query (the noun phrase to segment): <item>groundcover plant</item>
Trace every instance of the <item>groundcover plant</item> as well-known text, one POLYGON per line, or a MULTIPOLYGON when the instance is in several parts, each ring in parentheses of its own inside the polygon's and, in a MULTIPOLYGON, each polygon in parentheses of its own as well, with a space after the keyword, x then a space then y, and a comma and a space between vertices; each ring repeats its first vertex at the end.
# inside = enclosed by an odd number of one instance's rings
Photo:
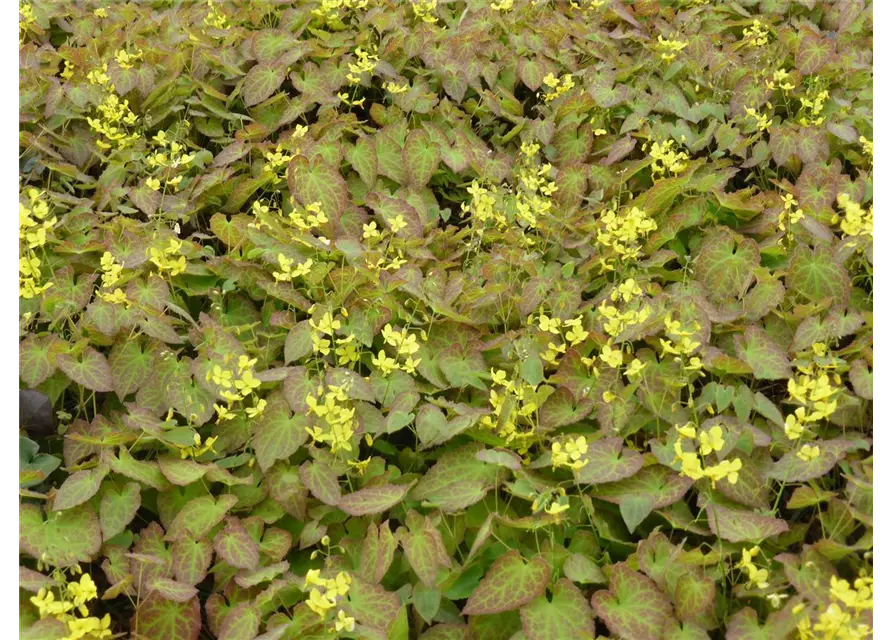
POLYGON ((35 2, 20 5, 20 637, 36 640, 125 637, 154 640, 320 638, 731 640, 866 638, 872 629, 872 6, 861 0, 659 1, 322 0, 318 2, 35 2))

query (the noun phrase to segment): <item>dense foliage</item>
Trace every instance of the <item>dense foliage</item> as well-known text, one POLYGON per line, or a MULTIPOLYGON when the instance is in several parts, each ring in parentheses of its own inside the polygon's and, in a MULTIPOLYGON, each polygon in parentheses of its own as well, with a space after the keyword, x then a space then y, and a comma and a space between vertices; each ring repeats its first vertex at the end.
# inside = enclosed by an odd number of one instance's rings
POLYGON ((864 0, 637 1, 389 0, 155 2, 35 2, 20 5, 20 522, 20 616, 23 638, 271 639, 310 638, 549 640, 607 637, 629 640, 863 638, 870 634, 872 602, 872 14, 864 0))

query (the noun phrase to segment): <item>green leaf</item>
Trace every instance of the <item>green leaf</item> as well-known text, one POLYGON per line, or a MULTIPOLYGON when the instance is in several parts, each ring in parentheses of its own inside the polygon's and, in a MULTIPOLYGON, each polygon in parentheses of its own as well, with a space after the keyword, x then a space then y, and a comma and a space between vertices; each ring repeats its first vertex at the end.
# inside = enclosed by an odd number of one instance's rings
POLYGON ((247 589, 260 584, 271 581, 288 570, 290 565, 288 561, 284 561, 262 567, 252 571, 242 571, 237 574, 234 581, 240 586, 247 589))
POLYGON ((256 568, 259 561, 259 551, 257 543, 253 540, 245 530, 238 518, 229 517, 224 528, 218 532, 214 539, 214 548, 219 558, 236 568, 252 570, 256 568))
POLYGON ((99 490, 103 480, 108 473, 109 469, 107 464, 102 464, 94 469, 78 471, 68 476, 56 492, 52 502, 52 511, 59 511, 73 508, 84 503, 92 498, 99 490))
POLYGON ((796 66, 798 70, 803 76, 816 74, 820 70, 834 58, 834 47, 833 42, 817 34, 809 33, 801 40, 799 48, 796 55, 796 66))
POLYGON ((338 476, 330 466, 321 461, 307 462, 302 463, 300 470, 300 477, 305 486, 310 490, 314 497, 331 506, 338 506, 341 499, 341 488, 338 480, 338 476))
POLYGON ((245 77, 242 85, 241 92, 245 105, 249 107, 260 103, 273 95, 282 84, 286 75, 286 68, 278 65, 261 63, 254 66, 245 77))
POLYGON ((436 587, 439 570, 444 567, 450 567, 450 557, 446 551, 440 531, 433 524, 427 516, 421 526, 417 526, 411 530, 404 528, 398 529, 396 537, 402 547, 411 567, 418 577, 422 584, 430 588, 436 587))
POLYGON ((738 236, 726 227, 717 227, 712 229, 705 238, 695 261, 694 277, 703 284, 711 296, 717 298, 741 298, 753 280, 755 269, 760 265, 760 251, 756 242, 749 238, 738 236))
POLYGON ((565 576, 574 582, 584 584, 604 584, 609 581, 598 565, 588 557, 580 553, 573 553, 568 557, 563 566, 563 572, 565 576))
POLYGON ((372 583, 380 583, 390 567, 398 544, 387 521, 378 526, 369 523, 366 536, 363 542, 359 562, 359 575, 366 581, 372 583))
POLYGON ((357 140, 355 145, 348 148, 345 156, 353 168, 359 175, 364 184, 371 189, 374 186, 377 178, 378 170, 378 157, 372 139, 368 137, 362 137, 357 140))
POLYGON ((440 608, 441 600, 441 594, 439 590, 435 588, 427 588, 419 583, 413 587, 412 597, 413 605, 416 610, 423 620, 430 624, 440 608))
POLYGON ((464 416, 460 415, 448 421, 442 411, 436 406, 430 403, 422 406, 415 416, 415 426, 420 442, 421 448, 425 449, 448 442, 452 438, 474 425, 475 420, 474 416, 464 416))
POLYGON ((530 640, 576 640, 580 638, 593 638, 595 630, 595 626, 591 609, 586 599, 577 587, 569 580, 562 578, 551 589, 551 601, 542 594, 534 600, 522 606, 520 612, 525 636, 530 640))
POLYGON ((304 320, 295 325, 289 332, 286 338, 284 356, 286 365, 299 360, 310 354, 312 350, 312 332, 308 320, 304 320))
POLYGON ((194 540, 187 538, 182 538, 175 542, 172 548, 173 570, 177 580, 186 584, 195 585, 203 581, 207 575, 213 558, 213 547, 211 541, 206 539, 194 540))
POLYGON ((548 397, 539 410, 539 428, 547 432, 557 428, 577 423, 589 416, 595 406, 595 401, 585 396, 577 402, 570 390, 564 387, 560 387, 548 397))
POLYGON ((297 413, 293 415, 288 405, 281 395, 277 393, 268 397, 267 406, 262 415, 253 421, 253 434, 251 442, 259 465, 262 471, 266 471, 278 460, 287 459, 293 454, 306 442, 308 435, 306 428, 309 424, 307 416, 297 413))
POLYGON ((101 392, 113 391, 113 381, 108 362, 103 355, 91 347, 87 347, 79 359, 69 354, 59 354, 56 358, 56 364, 72 381, 92 391, 101 392))
POLYGON ((170 489, 170 484, 162 473, 156 461, 143 461, 133 458, 127 449, 122 447, 117 458, 112 458, 109 465, 113 471, 157 490, 164 491, 170 489))
POLYGON ((123 399, 129 394, 137 391, 151 373, 154 357, 152 352, 144 350, 139 340, 124 340, 119 342, 112 348, 109 358, 109 365, 113 388, 119 399, 123 399))
POLYGON ((745 508, 735 509, 715 504, 706 505, 709 528, 716 535, 733 543, 742 542, 758 542, 766 538, 783 533, 789 530, 788 524, 783 520, 761 515, 745 508))
POLYGON ((405 169, 409 179, 409 187, 420 188, 427 185, 440 163, 440 149, 438 144, 430 139, 427 133, 421 129, 415 129, 409 133, 405 141, 402 154, 405 169))
POLYGON ((141 504, 141 493, 139 484, 135 482, 127 482, 119 492, 116 487, 108 486, 103 490, 99 513, 100 523, 104 542, 124 531, 125 527, 133 520, 141 504))
POLYGON ((592 597, 592 606, 596 615, 604 621, 612 633, 623 640, 661 640, 665 623, 674 615, 669 599, 651 579, 635 571, 622 563, 614 564, 610 578, 610 590, 597 591, 592 597))
POLYGON ((851 364, 850 370, 848 375, 853 388, 857 395, 867 400, 873 400, 873 372, 869 371, 866 362, 862 359, 858 359, 851 364))
POLYGON ((654 500, 650 495, 640 494, 630 494, 620 497, 619 502, 619 507, 621 515, 630 533, 634 533, 635 528, 654 510, 654 500))
POLYGON ((772 154, 773 159, 779 167, 787 164, 797 151, 798 132, 789 122, 785 122, 777 126, 773 126, 770 130, 769 148, 772 154))
POLYGON ((674 599, 676 615, 679 620, 695 622, 712 613, 714 607, 716 587, 714 580, 693 571, 681 574, 676 583, 674 599))
POLYGON ((459 345, 455 345, 441 352, 439 363, 440 368, 446 378, 453 387, 471 386, 486 392, 489 388, 483 380, 489 380, 489 371, 480 353, 475 352, 469 353, 464 353, 459 345))
POLYGON ((785 482, 805 482, 819 478, 833 469, 849 448, 863 448, 856 442, 840 439, 835 440, 817 441, 813 444, 819 448, 819 456, 805 461, 798 457, 799 446, 788 452, 768 470, 768 477, 785 482))
POLYGON ((413 485, 409 484, 397 485, 387 484, 368 486, 342 497, 338 505, 341 510, 352 516, 359 517, 381 513, 390 509, 403 500, 406 495, 413 485))
POLYGON ((347 185, 337 168, 326 163, 318 156, 310 160, 303 156, 297 156, 291 161, 288 171, 288 182, 291 193, 305 206, 320 201, 323 210, 330 219, 337 221, 349 203, 347 185))
POLYGON ((132 626, 134 634, 144 638, 163 638, 167 640, 198 640, 202 624, 200 606, 197 597, 185 603, 181 603, 164 599, 158 592, 149 595, 140 605, 133 619, 132 626))
POLYGON ((783 351, 764 330, 755 326, 748 326, 743 336, 734 336, 736 355, 750 366, 756 379, 766 380, 787 379, 791 377, 791 363, 783 351))
POLYGON ((387 630, 392 623, 397 619, 402 607, 400 599, 396 594, 388 591, 379 585, 370 584, 359 578, 354 578, 348 595, 350 612, 360 624, 382 631, 387 630))
POLYGON ((485 576, 468 599, 462 611, 462 615, 472 615, 493 614, 516 609, 542 595, 551 579, 551 568, 542 558, 536 557, 527 563, 517 550, 511 550, 501 555, 490 567, 485 576))
POLYGON ((165 578, 154 578, 149 583, 151 588, 151 592, 159 595, 166 600, 182 603, 186 603, 195 598, 197 594, 197 590, 194 586, 165 578))
POLYGON ((187 486, 201 479, 211 469, 211 465, 202 465, 190 459, 185 459, 171 455, 164 455, 158 457, 158 463, 161 470, 167 480, 173 484, 179 486, 187 486))
POLYGON ((189 537, 196 539, 203 537, 222 521, 228 511, 238 502, 238 498, 231 494, 225 494, 216 499, 212 496, 208 495, 190 500, 176 515, 170 525, 165 540, 175 541, 183 537, 189 537))
POLYGON ((814 302, 830 298, 837 304, 846 305, 849 299, 850 289, 849 275, 828 247, 820 246, 813 251, 802 245, 795 248, 785 279, 787 289, 796 293, 807 301, 814 302))
POLYGON ((52 335, 44 337, 37 337, 30 333, 19 345, 19 370, 21 379, 30 388, 36 388, 56 371, 56 355, 63 352, 67 347, 65 343, 52 335))
POLYGON ((20 551, 54 566, 65 566, 77 562, 91 562, 99 552, 102 542, 102 538, 99 520, 93 508, 89 504, 59 512, 50 513, 45 521, 41 508, 33 504, 19 504, 19 543, 20 551))
POLYGON ((598 485, 592 493, 594 497, 616 504, 621 504, 622 499, 626 497, 642 497, 649 498, 653 503, 653 509, 666 507, 682 499, 686 492, 690 488, 692 481, 667 467, 658 464, 642 468, 636 475, 620 481, 598 485))
POLYGON ((618 437, 608 437, 589 444, 587 452, 581 459, 587 461, 582 468, 574 472, 577 482, 583 484, 598 484, 618 481, 635 475, 642 467, 644 463, 644 457, 637 452, 623 446, 623 439, 618 437))
POLYGON ((410 499, 427 502, 446 512, 456 512, 482 500, 489 490, 495 488, 502 475, 502 468, 477 460, 476 453, 483 449, 483 445, 476 443, 461 447, 443 455, 433 467, 429 470, 410 494, 410 499))

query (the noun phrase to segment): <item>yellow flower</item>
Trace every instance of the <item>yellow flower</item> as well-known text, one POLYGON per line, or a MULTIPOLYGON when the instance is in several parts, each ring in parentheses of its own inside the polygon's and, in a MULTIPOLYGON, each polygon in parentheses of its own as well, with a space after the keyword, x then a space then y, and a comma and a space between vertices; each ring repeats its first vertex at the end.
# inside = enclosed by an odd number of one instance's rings
POLYGON ((161 183, 159 179, 151 177, 146 179, 146 184, 150 189, 154 191, 158 191, 161 187, 161 183))
POLYGON ((690 422, 685 425, 681 427, 677 425, 675 427, 679 434, 684 437, 690 439, 696 439, 697 434, 695 426, 690 422))
POLYGON ((701 455, 708 455, 713 452, 721 450, 724 445, 723 433, 720 426, 713 426, 707 431, 703 431, 699 434, 700 448, 701 455))
POLYGON ((215 403, 214 406, 215 411, 217 414, 217 418, 216 422, 219 423, 226 420, 230 420, 235 418, 236 414, 232 412, 228 406, 226 407, 215 403))
POLYGON ((253 408, 250 407, 245 409, 246 415, 250 418, 255 418, 261 415, 266 408, 267 402, 265 399, 260 399, 253 408))
POLYGON ((614 350, 609 344, 602 347, 599 358, 609 366, 613 368, 619 368, 623 363, 623 353, 620 349, 614 350))
POLYGON ((321 617, 325 617, 327 611, 335 606, 335 603, 324 596, 320 590, 314 587, 311 591, 309 599, 306 601, 309 608, 321 617))
POLYGON ((339 610, 335 624, 336 631, 345 631, 349 633, 354 631, 355 627, 355 619, 346 615, 344 610, 339 610))
POLYGON ((363 225, 363 238, 366 239, 375 238, 379 238, 381 234, 377 229, 376 221, 371 222, 363 225))
POLYGON ((626 370, 626 374, 631 380, 639 376, 645 367, 645 364, 641 362, 638 358, 635 358, 627 365, 626 370))
POLYGON ((818 446, 812 445, 803 445, 796 455, 801 460, 808 463, 817 458, 820 454, 820 450, 818 446))
POLYGON ((396 360, 387 356, 384 350, 380 350, 377 357, 373 356, 372 360, 372 364, 382 371, 383 375, 387 376, 392 372, 398 369, 399 366, 396 360))

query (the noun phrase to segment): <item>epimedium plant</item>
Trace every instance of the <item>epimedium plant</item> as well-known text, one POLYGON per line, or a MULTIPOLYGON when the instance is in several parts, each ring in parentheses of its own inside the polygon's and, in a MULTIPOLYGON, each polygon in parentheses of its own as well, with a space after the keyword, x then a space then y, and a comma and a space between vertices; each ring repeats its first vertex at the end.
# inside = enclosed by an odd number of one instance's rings
POLYGON ((668 640, 869 637, 872 625, 872 6, 862 0, 639 1, 323 0, 316 2, 155 2, 20 4, 20 381, 35 415, 53 412, 53 428, 20 432, 20 626, 23 639, 166 638, 577 639, 668 640))

